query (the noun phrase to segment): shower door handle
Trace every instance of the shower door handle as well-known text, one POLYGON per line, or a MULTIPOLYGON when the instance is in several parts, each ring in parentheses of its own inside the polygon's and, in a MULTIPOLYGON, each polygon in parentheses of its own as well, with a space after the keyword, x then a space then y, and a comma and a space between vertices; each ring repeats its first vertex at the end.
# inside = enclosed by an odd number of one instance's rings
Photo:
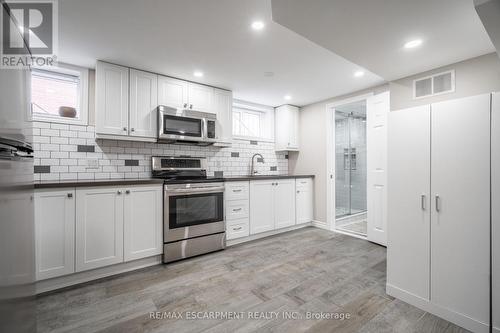
POLYGON ((427 195, 423 194, 421 196, 421 208, 422 210, 426 210, 426 196, 427 195))
POLYGON ((438 214, 441 210, 441 199, 439 195, 436 195, 435 198, 435 207, 437 213, 438 211, 438 214))

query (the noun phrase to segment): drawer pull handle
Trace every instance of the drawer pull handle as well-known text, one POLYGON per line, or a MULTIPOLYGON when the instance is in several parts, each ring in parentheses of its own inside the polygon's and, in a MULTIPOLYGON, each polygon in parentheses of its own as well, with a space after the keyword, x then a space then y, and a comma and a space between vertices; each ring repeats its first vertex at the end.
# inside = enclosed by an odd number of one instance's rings
POLYGON ((305 181, 301 181, 301 184, 307 184, 307 182, 305 181))
POLYGON ((233 209, 233 212, 241 211, 243 209, 241 208, 235 208, 237 209, 233 209))
POLYGON ((241 225, 240 227, 233 228, 234 231, 237 231, 242 229, 241 225))
POLYGON ((240 192, 243 190, 240 189, 236 189, 238 190, 233 190, 233 192, 238 193, 236 192, 240 192))
POLYGON ((67 197, 70 198, 74 197, 73 196, 73 194, 71 193, 67 193, 67 197))

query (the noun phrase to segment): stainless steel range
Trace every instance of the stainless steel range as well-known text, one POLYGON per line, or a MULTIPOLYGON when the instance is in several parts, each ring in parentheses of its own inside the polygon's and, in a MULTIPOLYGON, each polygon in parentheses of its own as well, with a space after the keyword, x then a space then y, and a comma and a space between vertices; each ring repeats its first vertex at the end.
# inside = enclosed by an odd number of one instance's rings
POLYGON ((208 178, 206 174, 206 159, 198 157, 165 157, 153 156, 152 161, 152 169, 153 177, 165 179, 164 190, 164 262, 166 263, 218 250, 224 249, 226 244, 224 213, 224 184, 221 178, 208 178))

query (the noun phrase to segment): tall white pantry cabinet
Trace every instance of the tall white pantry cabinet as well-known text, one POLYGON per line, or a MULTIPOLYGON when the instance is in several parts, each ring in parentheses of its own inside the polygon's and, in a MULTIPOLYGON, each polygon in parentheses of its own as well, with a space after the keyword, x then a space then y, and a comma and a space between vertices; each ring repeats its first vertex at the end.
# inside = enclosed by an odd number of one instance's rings
POLYGON ((488 332, 490 321, 490 277, 491 173, 492 94, 476 96, 453 100, 391 112, 389 116, 388 171, 388 239, 387 262, 387 293, 441 317, 474 332, 488 332))

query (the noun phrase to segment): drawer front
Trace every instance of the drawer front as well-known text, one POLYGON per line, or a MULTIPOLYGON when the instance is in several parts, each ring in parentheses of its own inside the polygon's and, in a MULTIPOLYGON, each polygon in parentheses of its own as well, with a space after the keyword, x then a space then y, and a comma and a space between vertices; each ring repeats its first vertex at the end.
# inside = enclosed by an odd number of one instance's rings
POLYGON ((227 240, 235 239, 249 236, 249 220, 246 218, 243 219, 235 220, 229 223, 227 223, 226 228, 226 234, 227 240))
POLYGON ((300 178, 296 179, 296 188, 299 189, 312 189, 313 183, 313 182, 312 178, 300 178))
POLYGON ((227 221, 244 218, 248 218, 249 214, 249 201, 250 200, 247 199, 243 200, 238 200, 228 201, 225 203, 226 221, 227 221))
POLYGON ((225 184, 225 194, 226 200, 237 200, 248 199, 249 195, 249 183, 250 182, 247 181, 243 182, 229 182, 225 184))

